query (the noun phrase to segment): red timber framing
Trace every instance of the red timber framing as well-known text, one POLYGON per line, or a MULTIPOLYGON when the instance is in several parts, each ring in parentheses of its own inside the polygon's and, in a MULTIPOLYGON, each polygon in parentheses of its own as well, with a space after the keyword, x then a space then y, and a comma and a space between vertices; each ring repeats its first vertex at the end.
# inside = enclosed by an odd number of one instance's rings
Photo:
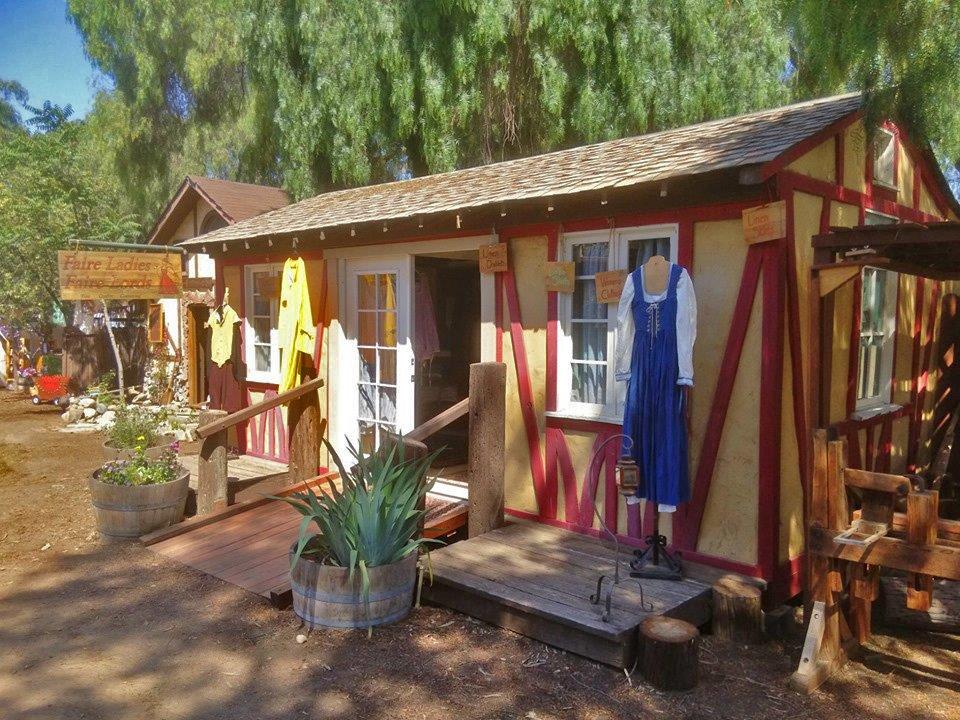
MULTIPOLYGON (((868 191, 860 192, 843 186, 845 163, 844 130, 862 116, 857 114, 844 118, 762 169, 763 195, 747 201, 667 211, 505 229, 500 231, 500 240, 539 236, 547 237, 547 260, 557 260, 561 233, 677 222, 679 229, 678 262, 692 272, 695 222, 741 218, 742 209, 775 199, 786 200, 787 232, 783 239, 749 247, 743 269, 739 290, 703 437, 699 464, 693 471, 692 500, 673 516, 672 544, 687 559, 762 578, 769 582, 771 601, 778 601, 801 592, 804 556, 780 561, 780 491, 782 382, 787 360, 790 368, 793 424, 802 486, 808 486, 816 391, 822 369, 815 362, 807 363, 801 343, 801 325, 806 317, 800 304, 798 254, 794 217, 794 191, 821 198, 820 232, 828 231, 832 201, 857 206, 861 223, 868 209, 921 223, 939 219, 919 209, 919 184, 915 184, 913 207, 899 205, 889 192, 873 192, 869 153, 864 171, 868 191), (698 550, 700 533, 752 309, 761 286, 762 327, 759 414, 757 561, 752 565, 706 555, 698 550), (823 142, 834 141, 836 182, 819 181, 786 168, 790 163, 823 142)), ((512 515, 596 536, 601 535, 593 511, 601 486, 606 498, 600 511, 605 522, 625 544, 638 546, 653 520, 650 504, 628 507, 625 527, 619 526, 614 468, 619 451, 619 425, 547 415, 542 448, 523 338, 515 279, 510 271, 496 276, 497 358, 503 360, 502 335, 506 328, 510 332, 538 513, 507 508, 512 515), (563 431, 587 431, 595 434, 591 455, 604 448, 578 480, 563 431), (563 517, 558 517, 558 493, 563 492, 563 517)), ((867 447, 854 456, 862 467, 881 470, 889 466, 893 420, 911 415, 909 408, 879 419, 867 431, 867 447)), ((557 410, 557 346, 559 327, 557 293, 547 293, 545 409, 557 410)), ((916 178, 927 178, 921 153, 905 144, 916 166, 916 178)), ((849 423, 836 428, 853 439, 865 427, 849 423)), ((926 385, 919 377, 916 387, 918 397, 926 385)), ((942 197, 931 191, 942 208, 948 207, 942 197)), ((855 382, 846 389, 855 402, 855 382)), ((819 291, 815 281, 810 293, 819 291)), ((898 132, 898 143, 906 139, 898 132)))

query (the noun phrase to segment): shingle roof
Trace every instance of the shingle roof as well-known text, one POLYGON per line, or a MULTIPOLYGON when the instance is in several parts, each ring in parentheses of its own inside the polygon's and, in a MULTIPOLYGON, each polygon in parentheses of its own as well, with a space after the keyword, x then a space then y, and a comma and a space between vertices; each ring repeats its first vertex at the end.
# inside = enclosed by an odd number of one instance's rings
POLYGON ((659 180, 769 162, 799 142, 860 108, 862 99, 856 92, 679 128, 429 176, 321 194, 219 230, 183 245, 257 238, 282 233, 295 233, 369 222, 378 222, 538 198, 554 198, 583 191, 621 188, 659 180))
POLYGON ((199 176, 187 176, 195 184, 225 213, 227 222, 239 222, 288 205, 290 201, 288 194, 281 188, 211 178, 199 176))

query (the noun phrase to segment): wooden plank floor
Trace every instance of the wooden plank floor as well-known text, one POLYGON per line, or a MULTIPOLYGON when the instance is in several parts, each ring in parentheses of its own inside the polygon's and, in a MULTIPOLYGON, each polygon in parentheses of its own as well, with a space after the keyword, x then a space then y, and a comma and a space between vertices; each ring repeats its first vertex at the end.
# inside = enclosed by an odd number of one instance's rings
MULTIPOLYGON (((251 508, 149 545, 150 549, 170 558, 258 594, 281 606, 288 604, 290 588, 288 551, 297 537, 301 515, 284 501, 271 500, 254 504, 251 508)), ((448 535, 466 522, 466 502, 432 496, 428 497, 427 534, 431 536, 448 535)))
MULTIPOLYGON (((258 498, 286 485, 288 468, 286 464, 271 460, 245 455, 241 455, 228 461, 228 497, 230 504, 258 498)), ((194 454, 180 455, 180 461, 190 472, 190 486, 194 491, 197 487, 198 465, 199 456, 194 454)))
MULTIPOLYGON (((600 574, 613 572, 614 553, 597 539, 539 524, 520 522, 431 552, 433 585, 424 584, 422 597, 546 643, 618 667, 631 667, 635 658, 639 623, 651 614, 661 614, 686 620, 700 626, 709 620, 710 586, 694 580, 670 581, 629 579, 615 590, 610 622, 602 622, 603 605, 592 605, 589 600, 600 574)), ((621 553, 621 576, 627 578, 629 549, 621 553)))

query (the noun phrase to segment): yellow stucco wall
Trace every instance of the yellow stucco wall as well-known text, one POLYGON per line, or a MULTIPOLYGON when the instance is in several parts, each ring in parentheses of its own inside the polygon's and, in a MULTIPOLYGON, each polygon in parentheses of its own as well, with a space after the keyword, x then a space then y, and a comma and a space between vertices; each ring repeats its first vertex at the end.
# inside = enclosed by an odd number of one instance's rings
MULTIPOLYGON (((509 240, 510 253, 509 262, 514 274, 519 299, 525 349, 529 369, 542 453, 546 384, 546 341, 547 295, 545 287, 545 264, 547 260, 547 239, 542 236, 509 240)), ((506 379, 507 386, 506 421, 506 462, 505 505, 510 508, 534 513, 538 510, 534 493, 530 457, 520 402, 510 325, 510 315, 505 293, 503 300, 503 359, 507 366, 506 379)))
POLYGON ((835 182, 836 170, 836 162, 835 143, 833 137, 831 137, 787 166, 788 170, 829 182, 835 182))
MULTIPOLYGON (((758 428, 761 304, 759 298, 754 303, 703 519, 698 547, 701 552, 751 564, 757 562, 757 511, 759 426, 758 428)), ((694 271, 693 276, 698 302, 698 335, 694 353, 695 385, 691 404, 692 424, 689 444, 691 468, 697 467, 711 402, 717 383, 748 247, 743 240, 742 223, 738 220, 698 223, 695 227, 694 271)), ((762 279, 758 291, 758 298, 762 296, 762 279)))
POLYGON ((866 189, 865 175, 866 153, 868 138, 863 121, 856 121, 844 130, 844 172, 843 183, 845 187, 864 193, 866 189))

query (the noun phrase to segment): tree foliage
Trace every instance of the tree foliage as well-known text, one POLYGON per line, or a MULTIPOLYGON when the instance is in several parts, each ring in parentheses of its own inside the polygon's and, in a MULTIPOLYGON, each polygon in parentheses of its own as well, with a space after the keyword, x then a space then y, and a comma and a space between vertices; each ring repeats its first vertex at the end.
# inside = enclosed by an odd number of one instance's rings
POLYGON ((31 134, 23 129, 0 131, 0 318, 14 327, 30 327, 43 333, 49 325, 54 308, 59 308, 68 322, 72 315, 72 304, 59 300, 56 255, 58 250, 68 248, 70 240, 133 240, 142 233, 141 225, 121 211, 124 205, 119 189, 111 175, 103 173, 92 159, 89 129, 82 123, 69 121, 67 109, 46 103, 26 121, 28 125, 46 128, 46 132, 31 134))
POLYGON ((918 136, 927 139, 954 162, 960 157, 960 7, 955 0, 790 0, 783 0, 783 12, 791 32, 791 59, 796 68, 794 84, 799 94, 820 95, 848 89, 862 89, 868 96, 868 118, 874 121, 883 116, 890 116, 905 124, 918 136))
POLYGON ((766 0, 678 0, 669 4, 652 0, 397 0, 177 0, 163 4, 144 0, 70 0, 69 9, 95 65, 113 80, 117 91, 99 101, 94 116, 119 134, 114 153, 121 177, 141 193, 137 205, 149 216, 186 170, 255 181, 281 183, 298 198, 332 188, 443 170, 683 124, 775 104, 788 99, 781 77, 788 47, 777 14, 766 0))
POLYGON ((0 131, 18 129, 21 125, 21 116, 15 104, 24 105, 28 99, 28 94, 26 90, 19 82, 0 78, 0 131))
POLYGON ((115 91, 101 95, 90 119, 143 219, 151 218, 186 171, 282 185, 297 198, 334 188, 439 171, 664 128, 850 89, 866 90, 870 119, 892 114, 953 159, 960 156, 960 30, 955 0, 433 0, 97 0, 68 0, 69 11, 96 66, 114 82, 115 91))

